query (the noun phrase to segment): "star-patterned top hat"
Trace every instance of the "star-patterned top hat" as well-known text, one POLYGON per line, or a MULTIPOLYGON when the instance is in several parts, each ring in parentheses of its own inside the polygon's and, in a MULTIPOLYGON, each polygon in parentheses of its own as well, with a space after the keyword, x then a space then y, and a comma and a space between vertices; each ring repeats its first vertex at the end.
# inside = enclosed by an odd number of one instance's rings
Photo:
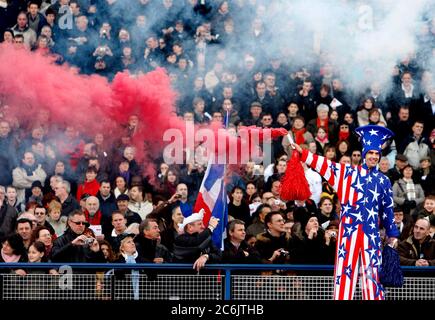
POLYGON ((361 140, 361 143, 363 147, 362 153, 362 157, 365 158, 366 153, 370 150, 378 151, 380 153, 382 149, 382 145, 388 140, 394 136, 394 133, 390 130, 384 127, 375 125, 367 125, 357 128, 355 131, 359 136, 361 140))

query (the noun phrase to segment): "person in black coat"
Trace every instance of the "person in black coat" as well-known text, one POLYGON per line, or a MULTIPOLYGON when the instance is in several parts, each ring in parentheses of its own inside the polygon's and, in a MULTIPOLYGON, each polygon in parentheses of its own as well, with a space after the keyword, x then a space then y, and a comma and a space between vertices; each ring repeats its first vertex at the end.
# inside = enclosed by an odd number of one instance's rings
POLYGON ((139 229, 139 234, 135 238, 135 243, 138 252, 140 256, 144 258, 147 262, 152 263, 157 263, 172 262, 172 255, 165 246, 159 243, 160 232, 157 220, 148 218, 141 222, 139 229))
POLYGON ((5 236, 14 232, 17 218, 18 214, 16 209, 8 204, 5 200, 5 188, 2 186, 0 186, 0 238, 5 236))
POLYGON ((96 239, 92 237, 88 237, 85 233, 86 227, 90 226, 86 219, 85 215, 81 210, 76 210, 68 216, 68 227, 64 234, 55 240, 53 246, 51 253, 51 260, 54 262, 71 262, 76 263, 92 262, 96 263, 105 261, 104 256, 100 249, 99 245, 96 239))
POLYGON ((224 249, 222 257, 222 263, 239 264, 258 264, 262 262, 260 255, 257 250, 253 247, 248 245, 245 240, 246 234, 245 227, 245 223, 241 220, 236 219, 230 222, 228 228, 228 235, 224 242, 224 249))
POLYGON ((202 208, 200 213, 194 213, 190 216, 184 219, 182 224, 179 225, 180 229, 184 230, 184 233, 175 238, 174 247, 174 262, 183 263, 193 263, 193 269, 199 270, 204 267, 207 262, 219 262, 221 259, 221 251, 213 243, 211 237, 214 230, 218 224, 219 220, 213 217, 210 218, 208 228, 204 228, 203 219, 203 211, 202 208))

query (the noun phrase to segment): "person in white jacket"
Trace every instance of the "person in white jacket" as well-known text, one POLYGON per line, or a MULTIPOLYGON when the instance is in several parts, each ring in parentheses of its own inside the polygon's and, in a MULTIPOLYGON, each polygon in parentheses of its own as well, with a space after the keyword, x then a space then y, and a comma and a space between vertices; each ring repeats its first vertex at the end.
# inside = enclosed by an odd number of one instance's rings
POLYGON ((140 186, 134 185, 136 186, 132 186, 129 192, 130 200, 128 205, 128 209, 139 214, 142 220, 144 220, 148 214, 152 212, 153 210, 153 204, 148 201, 144 201, 144 197, 143 190, 142 186, 140 186))
POLYGON ((12 173, 13 179, 13 184, 17 189, 17 200, 22 203, 26 197, 26 191, 30 195, 32 183, 35 181, 40 181, 43 186, 47 176, 46 172, 42 169, 41 164, 36 164, 34 154, 31 152, 25 152, 23 157, 21 166, 15 168, 12 173))

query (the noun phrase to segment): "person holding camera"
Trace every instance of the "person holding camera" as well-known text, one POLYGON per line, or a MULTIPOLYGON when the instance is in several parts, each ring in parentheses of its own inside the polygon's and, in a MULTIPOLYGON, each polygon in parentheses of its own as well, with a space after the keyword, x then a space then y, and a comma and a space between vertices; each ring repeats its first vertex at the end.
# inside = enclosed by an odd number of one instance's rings
POLYGON ((261 257, 263 263, 271 264, 279 264, 288 263, 290 260, 290 243, 286 236, 284 227, 285 221, 281 213, 276 211, 271 211, 265 216, 264 223, 266 230, 266 232, 257 235, 257 240, 255 247, 258 251, 261 257))
POLYGON ((87 262, 92 262, 96 263, 105 261, 103 253, 100 251, 100 247, 95 237, 90 237, 85 234, 86 229, 89 225, 83 212, 79 210, 75 210, 69 215, 67 223, 68 227, 64 234, 54 241, 51 253, 51 260, 54 262, 70 262, 74 263, 87 262))
POLYGON ((411 165, 408 164, 403 168, 402 173, 402 178, 395 182, 393 186, 393 193, 394 201, 396 205, 402 206, 405 215, 408 220, 411 217, 413 217, 415 222, 416 215, 414 214, 418 205, 424 202, 424 192, 420 184, 414 182, 412 177, 413 173, 413 169, 411 165))

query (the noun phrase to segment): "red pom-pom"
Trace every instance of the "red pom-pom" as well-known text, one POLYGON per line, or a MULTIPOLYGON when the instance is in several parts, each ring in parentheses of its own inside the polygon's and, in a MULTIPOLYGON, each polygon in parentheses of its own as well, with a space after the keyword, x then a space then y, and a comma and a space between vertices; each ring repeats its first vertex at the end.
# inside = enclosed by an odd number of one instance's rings
POLYGON ((304 201, 308 199, 311 195, 308 183, 305 176, 304 169, 300 161, 300 157, 299 152, 293 150, 291 159, 287 163, 287 168, 285 173, 281 180, 281 190, 280 195, 281 199, 286 201, 295 200, 299 200, 304 201))

